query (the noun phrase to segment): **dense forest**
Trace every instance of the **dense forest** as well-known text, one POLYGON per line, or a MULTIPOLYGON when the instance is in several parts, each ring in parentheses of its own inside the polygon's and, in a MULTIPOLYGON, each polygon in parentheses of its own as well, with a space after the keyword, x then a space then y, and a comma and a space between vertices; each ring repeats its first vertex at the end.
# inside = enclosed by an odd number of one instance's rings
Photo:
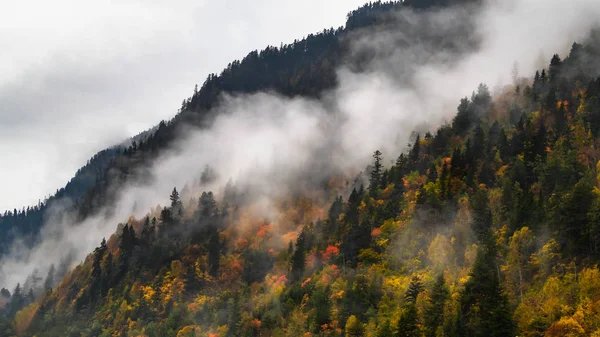
MULTIPOLYGON (((433 336, 600 336, 600 175, 600 153, 597 149, 600 121, 600 32, 592 32, 588 40, 573 44, 568 56, 554 55, 546 68, 514 83, 493 96, 483 83, 471 95, 460 100, 453 120, 434 131, 416 135, 404 153, 382 153, 375 148, 364 186, 344 174, 331 177, 325 187, 293 194, 276 201, 277 217, 257 216, 253 204, 235 184, 228 183, 222 196, 209 191, 196 195, 173 188, 168 207, 154 210, 142 219, 129 218, 109 239, 98 238, 99 246, 73 271, 52 268, 44 277, 34 275, 15 289, 0 291, 0 302, 5 302, 0 328, 1 336, 227 336, 433 336), (394 158, 392 166, 383 164, 394 158)), ((181 113, 126 149, 97 158, 103 171, 84 183, 88 192, 75 196, 75 206, 83 217, 107 202, 107 185, 127 179, 145 179, 136 174, 176 138, 178 123, 208 124, 221 93, 273 90, 283 94, 316 97, 336 84, 335 69, 344 59, 344 47, 350 30, 385 23, 387 13, 409 5, 419 10, 449 5, 448 1, 405 3, 372 3, 349 14, 346 28, 326 31, 290 45, 251 53, 243 60, 234 62, 220 75, 213 75, 182 104, 181 113)), ((33 216, 44 204, 31 211, 6 213, 3 220, 16 216, 35 223, 33 216)))

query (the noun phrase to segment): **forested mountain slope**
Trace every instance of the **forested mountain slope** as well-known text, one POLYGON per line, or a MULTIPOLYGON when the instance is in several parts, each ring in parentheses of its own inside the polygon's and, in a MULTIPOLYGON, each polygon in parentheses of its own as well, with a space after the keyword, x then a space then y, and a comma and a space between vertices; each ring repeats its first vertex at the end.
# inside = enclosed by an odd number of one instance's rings
MULTIPOLYGON (((548 67, 492 96, 484 84, 471 97, 460 100, 454 119, 434 132, 419 135, 404 154, 374 152, 367 186, 351 184, 352 177, 332 176, 326 188, 291 194, 277 199, 275 217, 253 212, 256 204, 231 183, 218 198, 210 191, 183 198, 175 188, 170 196, 171 205, 140 219, 131 218, 57 285, 48 284, 37 301, 20 288, 5 296, 8 301, 0 334, 24 336, 484 336, 600 336, 600 272, 598 268, 600 231, 600 156, 597 149, 600 130, 600 34, 593 32, 588 40, 573 45, 567 57, 553 56, 548 67), (389 168, 382 165, 391 158, 397 158, 389 168)), ((121 167, 141 165, 173 137, 178 119, 197 124, 193 114, 206 114, 219 96, 216 82, 230 90, 248 90, 241 78, 213 75, 191 99, 184 101, 183 111, 172 123, 163 123, 153 137, 122 154, 129 161, 121 167)), ((331 85, 324 67, 313 66, 314 77, 303 77, 305 91, 285 93, 286 85, 271 87, 259 84, 252 90, 272 89, 287 94, 317 95, 320 82, 322 90, 331 85)), ((374 4, 356 12, 386 11, 398 4, 374 4)), ((367 13, 360 19, 349 17, 348 26, 372 23, 367 13)), ((268 74, 261 65, 251 53, 248 60, 260 74, 268 74)), ((240 71, 236 62, 224 73, 240 71)), ((323 55, 319 46, 313 55, 323 55)))
MULTIPOLYGON (((39 241, 39 232, 47 218, 52 204, 58 204, 64 211, 73 213, 81 220, 97 212, 103 207, 110 207, 120 186, 128 182, 149 179, 145 168, 177 139, 182 127, 192 125, 206 127, 213 123, 215 108, 219 104, 223 94, 245 94, 263 91, 272 91, 288 96, 318 97, 323 92, 335 86, 337 82, 336 68, 345 62, 358 66, 369 59, 353 59, 349 51, 349 41, 363 30, 392 23, 402 30, 402 26, 411 27, 411 22, 403 22, 391 13, 405 9, 425 10, 457 4, 477 4, 480 0, 457 0, 429 1, 398 1, 370 3, 348 14, 346 27, 327 29, 320 33, 310 35, 292 43, 249 53, 243 60, 233 62, 219 74, 210 74, 202 86, 195 88, 192 96, 184 100, 178 114, 171 121, 163 121, 152 130, 134 138, 135 143, 125 149, 118 147, 102 151, 92 158, 65 187, 39 205, 6 211, 0 215, 0 246, 0 256, 8 251, 16 238, 26 238, 25 242, 32 246, 39 241)), ((429 37, 433 45, 436 39, 443 39, 445 32, 429 37)), ((477 46, 474 41, 469 48, 477 46)))

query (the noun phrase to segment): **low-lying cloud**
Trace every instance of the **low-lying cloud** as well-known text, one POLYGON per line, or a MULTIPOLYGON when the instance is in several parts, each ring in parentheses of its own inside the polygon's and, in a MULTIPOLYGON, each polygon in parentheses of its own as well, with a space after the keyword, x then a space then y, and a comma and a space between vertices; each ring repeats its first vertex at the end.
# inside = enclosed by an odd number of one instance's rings
POLYGON ((26 0, 3 3, 0 13, 0 45, 4 46, 0 61, 0 150, 2 157, 0 172, 0 211, 35 204, 64 185, 92 155, 173 116, 183 99, 191 94, 195 83, 202 83, 208 73, 221 71, 231 60, 241 58, 250 50, 270 44, 275 45, 326 27, 343 25, 346 12, 362 4, 365 0, 252 1, 234 0, 118 1, 96 1, 88 3, 72 0, 43 1, 26 0))

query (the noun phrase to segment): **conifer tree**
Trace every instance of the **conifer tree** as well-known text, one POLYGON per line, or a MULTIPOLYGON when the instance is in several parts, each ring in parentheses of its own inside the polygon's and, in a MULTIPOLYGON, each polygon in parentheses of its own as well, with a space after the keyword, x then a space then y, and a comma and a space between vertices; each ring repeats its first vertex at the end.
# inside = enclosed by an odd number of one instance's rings
POLYGON ((419 134, 417 134, 415 141, 411 150, 410 149, 409 158, 410 162, 413 164, 417 163, 419 159, 420 153, 420 143, 421 139, 419 134))
POLYGON ((51 289, 54 287, 55 279, 55 268, 54 264, 52 264, 47 274, 46 278, 44 282, 44 290, 46 291, 51 289))
POLYGON ((438 329, 442 327, 444 322, 444 309, 446 301, 449 299, 449 291, 445 283, 444 275, 440 273, 436 279, 430 294, 428 303, 424 311, 424 319, 425 337, 436 337, 438 329))
POLYGON ((423 287, 420 279, 415 275, 411 280, 409 287, 405 296, 405 302, 403 312, 398 322, 396 337, 420 337, 421 334, 418 323, 418 314, 416 304, 417 298, 423 287))
POLYGON ((179 193, 175 187, 174 187, 172 192, 169 198, 171 202, 171 208, 176 209, 180 206, 181 203, 179 193))
POLYGON ((483 337, 499 337, 514 336, 514 324, 508 300, 501 287, 500 281, 499 268, 496 261, 496 248, 492 236, 488 235, 478 249, 476 259, 471 271, 469 279, 460 295, 459 333, 464 336, 483 337))
POLYGON ((479 243, 480 242, 484 242, 490 234, 490 230, 492 222, 492 215, 489 206, 489 201, 488 196, 486 191, 482 189, 478 189, 474 196, 472 200, 471 205, 473 211, 472 220, 472 228, 479 243))
POLYGON ((376 150, 373 155, 374 160, 373 167, 371 171, 370 180, 370 185, 369 187, 371 195, 374 196, 381 185, 382 173, 382 166, 381 162, 383 158, 382 157, 382 153, 378 150, 376 150))

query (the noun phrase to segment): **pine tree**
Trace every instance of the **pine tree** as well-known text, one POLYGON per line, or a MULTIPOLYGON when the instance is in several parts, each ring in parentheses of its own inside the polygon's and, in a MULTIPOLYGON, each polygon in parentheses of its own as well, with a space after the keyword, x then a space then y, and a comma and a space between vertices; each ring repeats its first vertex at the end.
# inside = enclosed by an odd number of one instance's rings
POLYGON ((219 239, 219 233, 216 228, 212 228, 210 232, 210 236, 208 244, 208 258, 209 274, 214 277, 218 276, 219 264, 221 252, 221 245, 219 239))
POLYGON ((171 202, 171 208, 173 209, 177 209, 181 204, 180 197, 178 192, 176 188, 174 187, 172 192, 169 198, 171 202))
POLYGON ((464 335, 476 337, 499 337, 514 336, 514 324, 508 300, 501 287, 499 276, 499 268, 496 262, 496 249, 491 234, 478 249, 476 259, 471 271, 470 276, 460 296, 460 315, 459 319, 462 332, 464 335))
POLYGON ((101 264, 103 260, 104 256, 108 249, 107 247, 106 240, 103 238, 101 245, 94 250, 93 257, 92 269, 91 274, 92 279, 91 284, 91 293, 90 300, 94 300, 97 294, 100 293, 103 287, 102 282, 102 268, 101 264))
POLYGON ((420 331, 418 325, 418 314, 416 304, 412 302, 408 302, 405 306, 402 314, 399 320, 395 337, 420 337, 420 331))
POLYGON ((295 250, 292 256, 291 263, 291 268, 292 278, 295 280, 299 280, 302 276, 304 272, 306 255, 305 257, 307 247, 306 246, 307 244, 306 231, 303 229, 297 239, 296 244, 295 250))
POLYGON ((332 303, 330 298, 331 294, 329 286, 325 287, 320 287, 315 290, 310 298, 310 303, 311 307, 315 308, 313 319, 313 324, 314 332, 317 333, 320 331, 322 326, 330 323, 331 319, 332 303))
POLYGON ((135 233, 132 227, 126 224, 122 231, 121 239, 119 247, 119 270, 122 276, 127 272, 129 259, 133 252, 134 245, 136 244, 136 240, 135 233))
POLYGON ((338 220, 339 216, 343 213, 344 204, 343 200, 341 196, 338 196, 332 204, 328 212, 328 216, 327 225, 323 226, 323 235, 326 239, 330 237, 337 232, 338 228, 338 220))
POLYGON ((47 274, 46 278, 44 282, 44 289, 45 291, 50 290, 54 287, 55 279, 55 268, 54 264, 52 264, 47 274))
POLYGON ((382 153, 378 150, 376 150, 373 155, 374 161, 373 167, 371 171, 370 180, 370 187, 369 185, 371 195, 375 197, 377 190, 381 187, 382 171, 382 166, 381 162, 383 158, 381 157, 382 153))
POLYGON ((18 283, 13 291, 9 307, 9 311, 10 315, 14 315, 17 312, 22 309, 25 303, 25 301, 20 283, 18 283))
POLYGON ((409 284, 409 286, 405 295, 405 301, 412 303, 416 303, 418 295, 422 292, 423 288, 422 282, 421 281, 419 277, 415 275, 411 280, 409 284))
POLYGON ((471 125, 473 117, 471 111, 469 100, 465 97, 465 98, 461 99, 460 103, 457 109, 457 115, 453 118, 452 128, 456 133, 460 135, 464 135, 469 129, 471 125))
POLYGON ((153 238, 154 232, 151 226, 149 217, 146 217, 143 225, 141 233, 140 238, 142 244, 149 244, 153 238))
POLYGON ((562 63, 561 59, 558 54, 554 54, 551 60, 549 70, 549 77, 550 81, 554 82, 558 79, 562 63))
POLYGON ((488 196, 486 191, 482 189, 478 189, 473 198, 471 204, 473 212, 472 219, 472 228, 478 241, 483 243, 490 234, 490 230, 492 223, 492 217, 491 212, 489 206, 489 201, 488 196))
POLYGON ((445 280, 443 274, 439 274, 434 283, 428 302, 424 311, 424 317, 425 337, 436 337, 438 329, 443 326, 444 320, 444 309, 446 301, 449 299, 449 291, 445 283, 445 280))
POLYGON ((171 210, 166 207, 164 207, 161 212, 160 215, 160 220, 161 220, 163 224, 172 224, 174 221, 173 216, 171 210))
POLYGON ((414 145, 410 151, 409 155, 409 159, 412 164, 414 164, 418 162, 420 153, 420 136, 421 135, 417 134, 414 145))
POLYGON ((404 310, 398 322, 396 337, 420 337, 421 333, 418 324, 418 314, 416 304, 417 298, 423 287, 419 278, 415 275, 411 280, 405 298, 404 310))

